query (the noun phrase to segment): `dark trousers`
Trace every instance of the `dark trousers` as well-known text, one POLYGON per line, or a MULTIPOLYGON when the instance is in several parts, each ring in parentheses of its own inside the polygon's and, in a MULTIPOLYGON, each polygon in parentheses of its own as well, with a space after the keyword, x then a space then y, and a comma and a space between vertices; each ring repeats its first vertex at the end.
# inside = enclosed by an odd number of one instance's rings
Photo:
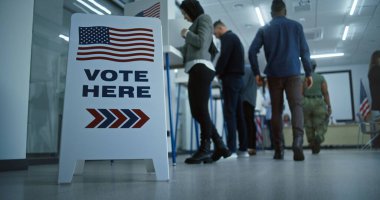
POLYGON ((251 105, 249 102, 245 101, 243 101, 243 109, 246 127, 247 133, 247 138, 248 142, 247 143, 247 147, 250 149, 256 149, 256 133, 257 131, 255 121, 255 116, 254 114, 255 110, 255 106, 251 105))
POLYGON ((236 152, 237 147, 236 146, 236 130, 238 130, 239 135, 239 151, 247 151, 247 144, 246 127, 242 109, 242 102, 240 97, 240 93, 243 87, 243 83, 242 76, 228 75, 222 76, 222 84, 224 104, 224 115, 227 127, 227 145, 231 152, 236 152))
POLYGON ((271 124, 271 120, 269 119, 265 119, 265 124, 267 128, 269 135, 271 145, 270 143, 270 149, 273 149, 273 142, 274 144, 273 137, 272 128, 271 124))
POLYGON ((283 130, 282 132, 283 124, 282 117, 284 101, 284 91, 285 91, 291 113, 292 118, 291 119, 292 124, 293 138, 297 136, 303 136, 304 132, 304 123, 302 101, 302 92, 301 94, 302 82, 300 76, 293 76, 291 77, 280 77, 282 78, 274 77, 268 77, 269 90, 271 99, 272 111, 272 117, 271 122, 273 134, 274 146, 275 150, 277 151, 282 149, 284 144, 282 140, 283 136, 283 130))
POLYGON ((190 108, 193 118, 200 124, 201 130, 201 141, 209 141, 211 137, 219 138, 219 135, 215 127, 211 120, 208 106, 210 94, 210 86, 211 82, 215 76, 215 72, 206 67, 204 64, 195 64, 189 73, 188 89, 188 93, 190 108))

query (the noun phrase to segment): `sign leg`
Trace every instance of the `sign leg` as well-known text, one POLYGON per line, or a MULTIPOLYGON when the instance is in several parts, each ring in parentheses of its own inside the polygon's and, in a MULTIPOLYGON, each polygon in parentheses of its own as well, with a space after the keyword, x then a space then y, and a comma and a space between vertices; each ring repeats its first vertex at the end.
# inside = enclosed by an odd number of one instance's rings
POLYGON ((61 184, 67 183, 71 183, 76 165, 76 161, 75 160, 71 160, 63 159, 61 158, 59 166, 59 170, 58 183, 61 184))
POLYGON ((153 159, 154 169, 156 173, 156 180, 159 181, 168 181, 169 179, 169 173, 168 162, 167 155, 166 155, 162 158, 157 158, 153 159))

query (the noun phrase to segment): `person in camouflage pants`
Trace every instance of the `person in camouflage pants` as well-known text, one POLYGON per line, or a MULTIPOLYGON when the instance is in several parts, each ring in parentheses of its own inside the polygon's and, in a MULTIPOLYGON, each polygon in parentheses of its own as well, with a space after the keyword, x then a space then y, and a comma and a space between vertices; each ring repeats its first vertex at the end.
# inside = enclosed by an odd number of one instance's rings
POLYGON ((307 89, 306 84, 303 88, 303 93, 304 97, 303 104, 304 120, 304 124, 305 130, 309 144, 313 154, 318 154, 320 150, 320 146, 324 139, 325 133, 326 135, 329 119, 330 114, 331 116, 331 106, 330 101, 327 84, 323 76, 315 72, 317 64, 316 64, 315 60, 311 60, 312 68, 312 76, 314 84, 311 88, 307 89))

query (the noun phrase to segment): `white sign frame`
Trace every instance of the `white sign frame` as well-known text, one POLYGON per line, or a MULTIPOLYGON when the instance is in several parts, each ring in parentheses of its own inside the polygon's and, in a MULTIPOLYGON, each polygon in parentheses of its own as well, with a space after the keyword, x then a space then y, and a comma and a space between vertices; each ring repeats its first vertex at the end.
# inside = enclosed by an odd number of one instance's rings
MULTIPOLYGON (((161 23, 159 19, 149 18, 118 16, 105 16, 82 14, 74 14, 72 17, 71 26, 65 97, 62 128, 58 183, 71 183, 76 167, 76 172, 82 172, 85 160, 149 159, 153 160, 147 170, 152 171, 154 165, 157 181, 169 181, 169 169, 167 139, 167 126, 165 115, 166 109, 165 102, 162 34, 161 23), (153 30, 154 48, 154 62, 142 61, 131 62, 125 63, 106 60, 76 60, 79 44, 79 27, 94 27, 103 26, 125 29, 136 28, 149 28, 153 30), (95 116, 88 112, 88 108, 95 109, 120 109, 127 109, 131 111, 140 110, 150 119, 139 120, 128 128, 108 128, 99 128, 100 123, 95 123, 96 127, 88 128, 89 124, 95 120, 95 116), (100 87, 107 85, 119 87, 127 85, 136 88, 140 86, 149 87, 144 94, 149 93, 150 98, 137 98, 137 94, 130 98, 110 97, 98 97, 93 93, 87 93, 87 97, 82 96, 85 85, 94 88, 94 84, 100 87), (85 72, 85 68, 94 75, 94 70, 112 70, 116 71, 123 70, 131 70, 135 75, 138 70, 147 71, 139 80, 131 74, 127 82, 120 73, 115 81, 106 81, 98 75, 94 80, 90 80, 85 72), (141 78, 144 82, 138 82, 141 78), (141 123, 137 128, 137 123, 141 123)), ((107 117, 103 115, 102 123, 106 123, 107 117)), ((104 73, 108 76, 102 76, 110 78, 110 74, 104 73)), ((117 118, 114 114, 115 119, 112 124, 116 122, 117 118)), ((130 120, 126 114, 126 121, 130 120)), ((136 118, 140 116, 135 112, 136 118)))

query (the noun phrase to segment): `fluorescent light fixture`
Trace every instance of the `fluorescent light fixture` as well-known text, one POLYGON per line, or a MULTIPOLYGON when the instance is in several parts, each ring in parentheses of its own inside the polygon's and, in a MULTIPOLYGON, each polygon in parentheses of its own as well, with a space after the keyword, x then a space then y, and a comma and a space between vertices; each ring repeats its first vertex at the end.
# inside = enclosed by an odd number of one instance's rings
POLYGON ((101 12, 90 5, 82 0, 77 0, 78 2, 85 6, 89 9, 96 13, 96 14, 100 15, 104 15, 105 14, 101 12))
POLYGON ((265 25, 261 11, 259 7, 255 7, 256 13, 259 20, 260 25, 263 26, 265 25))
POLYGON ((339 57, 344 56, 344 53, 331 53, 329 54, 323 54, 311 55, 310 59, 311 57, 311 59, 326 58, 335 57, 339 57))
POLYGON ((100 9, 107 13, 107 14, 111 14, 111 11, 109 10, 105 7, 98 3, 94 0, 88 0, 88 1, 96 6, 100 9))
POLYGON ((73 4, 85 13, 88 14, 89 14, 89 12, 81 6, 75 2, 73 4))
POLYGON ((349 14, 352 16, 354 14, 358 1, 359 0, 354 0, 349 14))
POLYGON ((124 9, 125 5, 125 2, 124 2, 120 0, 112 0, 113 2, 117 4, 120 8, 124 9))
POLYGON ((67 42, 69 42, 69 37, 65 35, 61 34, 58 36, 67 42))
POLYGON ((349 26, 345 26, 344 32, 342 38, 343 41, 345 41, 347 37, 349 29, 349 26))

